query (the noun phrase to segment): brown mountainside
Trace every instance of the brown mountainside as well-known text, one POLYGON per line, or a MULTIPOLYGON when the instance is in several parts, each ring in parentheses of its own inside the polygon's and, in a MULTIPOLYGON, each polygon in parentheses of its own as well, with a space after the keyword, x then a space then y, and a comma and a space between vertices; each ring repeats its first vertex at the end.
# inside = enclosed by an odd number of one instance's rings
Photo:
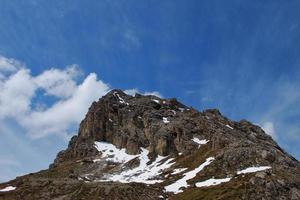
POLYGON ((46 170, 16 178, 15 180, 0 184, 0 200, 9 199, 31 200, 38 199, 72 200, 81 199, 131 199, 233 199, 300 199, 300 166, 299 162, 279 147, 276 142, 259 127, 245 120, 237 122, 226 119, 218 110, 212 109, 201 112, 186 106, 174 99, 162 99, 152 95, 145 96, 138 94, 134 96, 127 95, 120 90, 113 90, 91 105, 85 119, 81 122, 78 135, 71 138, 67 149, 59 153, 53 164, 46 170))

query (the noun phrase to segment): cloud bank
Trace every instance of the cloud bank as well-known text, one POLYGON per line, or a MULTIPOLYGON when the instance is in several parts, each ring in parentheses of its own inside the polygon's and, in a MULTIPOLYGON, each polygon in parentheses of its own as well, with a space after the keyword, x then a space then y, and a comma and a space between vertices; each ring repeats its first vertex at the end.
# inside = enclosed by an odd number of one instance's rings
POLYGON ((76 66, 69 66, 64 70, 54 68, 47 70, 36 76, 31 75, 30 70, 24 67, 19 68, 19 65, 9 65, 13 62, 4 62, 9 60, 1 59, 1 69, 10 70, 11 73, 1 73, 2 77, 0 84, 0 90, 2 91, 0 95, 0 119, 10 118, 16 120, 17 123, 27 130, 27 132, 31 137, 36 138, 42 137, 51 134, 55 134, 66 135, 68 130, 72 124, 77 124, 84 116, 88 107, 93 101, 102 96, 109 91, 109 86, 98 79, 96 74, 92 73, 87 76, 79 85, 76 81, 79 71, 76 66), (56 97, 56 101, 50 106, 48 106, 42 102, 38 102, 34 104, 34 99, 40 91, 43 95, 56 97))
MULTIPOLYGON (((0 120, 11 119, 15 120, 18 124, 26 130, 28 135, 33 138, 40 138, 51 134, 55 134, 63 136, 67 136, 74 133, 71 132, 79 123, 84 117, 91 103, 107 93, 110 89, 110 86, 99 79, 95 73, 91 73, 84 78, 83 81, 78 83, 78 78, 83 74, 77 65, 72 65, 68 66, 64 69, 52 68, 44 71, 36 76, 32 75, 29 69, 23 64, 16 60, 3 57, 0 57, 0 120), (51 97, 55 99, 53 104, 45 103, 41 100, 38 100, 40 96, 47 98, 51 97)), ((133 93, 138 92, 138 89, 129 89, 128 92, 133 93)), ((147 92, 147 94, 153 94, 161 96, 158 92, 147 92)))

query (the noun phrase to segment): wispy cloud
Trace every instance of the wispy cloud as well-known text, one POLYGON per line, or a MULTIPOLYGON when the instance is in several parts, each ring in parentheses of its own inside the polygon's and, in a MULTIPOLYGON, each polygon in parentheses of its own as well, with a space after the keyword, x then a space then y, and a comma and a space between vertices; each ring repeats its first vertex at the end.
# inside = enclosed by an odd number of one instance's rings
POLYGON ((162 94, 161 95, 158 91, 146 92, 148 91, 144 92, 140 92, 138 89, 134 88, 136 89, 130 89, 123 91, 127 94, 133 96, 137 93, 139 93, 145 95, 153 95, 161 98, 163 97, 162 94))
POLYGON ((136 33, 133 30, 129 30, 129 29, 125 31, 123 35, 123 39, 121 44, 123 48, 129 51, 133 49, 137 49, 141 46, 141 42, 136 33))
MULTIPOLYGON (((299 151, 294 145, 300 142, 300 91, 300 80, 296 78, 293 79, 283 74, 276 78, 271 79, 267 74, 257 74, 256 79, 249 82, 243 79, 238 80, 240 76, 236 79, 231 81, 218 79, 209 81, 207 84, 200 84, 198 92, 191 95, 198 95, 200 100, 204 107, 211 106, 219 108, 226 115, 237 120, 244 118, 261 125, 265 132, 272 136, 281 146, 296 157, 300 157, 299 151), (202 101, 208 98, 211 101, 202 101)), ((294 76, 300 75, 300 70, 294 72, 294 76)), ((247 70, 250 66, 246 68, 247 70)))
POLYGON ((271 138, 277 139, 277 136, 275 131, 273 122, 268 122, 270 121, 266 122, 262 124, 262 128, 265 132, 271 136, 273 137, 271 138))
MULTIPOLYGON (((256 116, 264 126, 262 126, 266 128, 266 132, 269 132, 283 147, 289 149, 296 148, 293 146, 300 143, 300 107, 299 109, 300 101, 300 82, 296 80, 293 81, 285 79, 281 79, 275 84, 275 88, 273 91, 273 98, 269 100, 269 105, 266 105, 264 111, 261 112, 261 114, 253 114, 254 118, 256 116)), ((300 155, 298 151, 294 149, 294 155, 299 158, 300 155)))

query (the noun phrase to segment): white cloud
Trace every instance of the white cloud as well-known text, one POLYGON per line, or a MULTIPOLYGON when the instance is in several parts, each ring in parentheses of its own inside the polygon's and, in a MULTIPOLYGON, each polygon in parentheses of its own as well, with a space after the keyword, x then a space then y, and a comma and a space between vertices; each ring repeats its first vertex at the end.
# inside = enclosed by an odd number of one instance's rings
POLYGON ((26 114, 30 109, 31 100, 35 93, 36 87, 34 83, 30 74, 29 70, 25 69, 21 69, 9 77, 5 80, 1 82, 0 87, 0 119, 6 117, 15 117, 26 114))
POLYGON ((155 91, 151 92, 145 92, 144 95, 152 95, 162 98, 162 96, 159 92, 155 91))
POLYGON ((136 89, 132 89, 124 90, 124 94, 125 93, 128 95, 135 96, 136 93, 139 93, 138 89, 134 88, 136 89))
POLYGON ((134 88, 135 89, 130 89, 123 91, 128 95, 135 96, 136 93, 139 93, 145 95, 152 95, 162 98, 162 96, 159 92, 155 91, 151 92, 144 92, 144 93, 139 91, 138 89, 134 88))
POLYGON ((264 130, 280 143, 283 144, 288 144, 292 142, 300 142, 300 133, 299 118, 297 117, 300 113, 299 107, 300 99, 300 94, 299 92, 300 88, 300 84, 299 80, 292 81, 285 78, 281 78, 276 83, 272 92, 272 98, 270 98, 270 102, 264 106, 264 113, 259 116, 253 116, 260 120, 257 120, 265 123, 261 123, 264 130))
POLYGON ((16 60, 11 58, 7 58, 0 55, 0 72, 11 72, 15 71, 19 68, 22 68, 23 66, 24 65, 20 62, 16 60))
POLYGON ((90 106, 92 102, 96 100, 100 97, 107 93, 109 89, 108 85, 97 79, 96 74, 89 74, 86 78, 81 84, 77 86, 71 97, 64 100, 59 101, 49 108, 43 111, 32 111, 26 118, 19 120, 24 127, 28 130, 31 136, 35 138, 44 136, 50 134, 60 134, 65 135, 72 124, 78 126, 79 122, 83 119, 88 107, 90 106))
POLYGON ((269 122, 264 122, 262 125, 262 129, 269 135, 273 137, 271 138, 277 139, 276 133, 275 130, 274 125, 273 123, 268 121, 269 122))
POLYGON ((55 69, 53 68, 44 72, 35 78, 35 82, 37 86, 44 89, 47 95, 52 95, 58 97, 65 98, 69 97, 73 94, 76 89, 76 84, 75 80, 80 73, 77 65, 70 65, 72 66, 68 66, 65 70, 55 69))
POLYGON ((78 127, 79 123, 84 117, 91 103, 108 92, 110 88, 108 85, 97 79, 97 75, 93 73, 89 74, 81 83, 77 83, 77 77, 81 74, 78 66, 74 65, 66 67, 66 69, 60 69, 52 68, 41 73, 35 76, 31 75, 30 70, 24 66, 20 67, 20 62, 2 57, 1 57, 1 69, 10 70, 10 73, 4 73, 0 71, 2 78, 0 81, 0 120, 11 119, 23 127, 32 138, 37 138, 52 134, 56 134, 65 137, 69 134, 69 130, 78 127), (55 96, 56 100, 52 105, 48 105, 38 100, 37 95, 50 96, 55 96), (42 90, 42 94, 37 92, 42 90))
MULTIPOLYGON (((98 79, 96 74, 92 73, 85 77, 81 83, 77 80, 81 73, 77 65, 68 66, 64 69, 52 68, 37 75, 33 76, 28 68, 17 61, 12 59, 8 59, 0 56, 2 66, 9 66, 4 69, 10 70, 10 73, 4 73, 0 72, 2 79, 0 79, 0 122, 4 123, 6 119, 12 120, 26 130, 28 135, 32 138, 40 138, 49 135, 58 135, 64 138, 69 138, 70 134, 74 134, 74 129, 78 128, 80 122, 84 117, 90 105, 108 92, 110 89, 109 85, 98 79), (50 105, 40 100, 40 95, 45 97, 52 96, 56 97, 53 103, 50 105)), ((136 89, 129 89, 124 92, 133 95, 139 91, 136 89)), ((145 95, 152 95, 161 96, 158 92, 146 92, 145 95)))

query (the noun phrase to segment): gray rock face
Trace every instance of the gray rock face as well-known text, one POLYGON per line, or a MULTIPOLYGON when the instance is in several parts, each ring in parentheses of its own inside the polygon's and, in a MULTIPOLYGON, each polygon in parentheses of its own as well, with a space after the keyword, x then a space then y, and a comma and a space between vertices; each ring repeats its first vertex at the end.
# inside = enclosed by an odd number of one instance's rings
POLYGON ((227 161, 227 167, 238 166, 246 160, 253 165, 258 163, 267 164, 277 163, 287 167, 295 165, 295 159, 285 153, 260 127, 256 126, 245 120, 238 122, 231 121, 225 117, 216 109, 209 109, 201 113, 180 103, 175 99, 161 99, 155 96, 143 96, 138 94, 134 97, 127 95, 120 90, 111 90, 107 95, 91 105, 85 119, 81 122, 78 136, 74 136, 71 140, 67 150, 60 153, 55 163, 56 164, 66 159, 75 158, 81 158, 89 156, 95 156, 97 152, 93 145, 94 141, 105 141, 113 144, 120 148, 125 148, 129 154, 138 154, 141 147, 149 149, 151 154, 164 156, 171 155, 176 155, 180 152, 187 154, 196 149, 198 145, 190 140, 195 136, 201 139, 205 139, 211 141, 214 150, 223 149, 227 147, 224 151, 219 152, 218 156, 227 161))
POLYGON ((93 146, 91 141, 105 141, 113 144, 120 148, 125 148, 129 154, 135 154, 139 153, 140 147, 148 148, 152 154, 164 156, 171 154, 177 154, 179 149, 187 151, 185 141, 190 141, 193 136, 193 132, 196 132, 197 125, 182 113, 187 112, 193 115, 197 115, 197 111, 190 109, 187 111, 187 107, 180 103, 175 99, 163 100, 153 96, 148 96, 136 95, 136 97, 129 96, 119 90, 113 90, 97 102, 94 102, 90 108, 84 120, 81 122, 78 137, 72 139, 69 145, 69 149, 58 156, 56 163, 64 160, 64 155, 68 158, 79 158, 94 155, 93 146), (171 122, 163 122, 164 117, 171 122), (177 123, 182 120, 186 121, 184 124, 177 123))
MULTIPOLYGON (((97 101, 92 104, 84 119, 80 124, 79 132, 77 136, 72 137, 66 150, 60 152, 54 162, 48 170, 18 178, 9 183, 17 184, 21 191, 30 190, 29 194, 35 195, 33 199, 94 199, 159 199, 159 196, 175 199, 299 199, 300 181, 300 166, 299 162, 283 150, 259 127, 245 120, 237 122, 228 119, 215 109, 210 109, 200 112, 179 102, 175 99, 164 99, 154 96, 145 96, 137 94, 134 97, 126 94, 120 90, 113 90, 97 101), (174 158, 177 163, 165 172, 163 182, 152 185, 150 189, 145 183, 114 183, 106 184, 94 181, 106 174, 111 174, 133 168, 139 165, 139 159, 133 159, 124 165, 119 165, 110 161, 100 161, 94 164, 93 160, 101 158, 102 153, 97 150, 95 146, 96 141, 111 143, 120 149, 125 148, 127 153, 133 155, 140 154, 142 148, 149 150, 150 163, 159 156, 166 156, 174 158), (214 161, 194 178, 188 181, 190 186, 181 194, 176 195, 164 192, 163 187, 177 180, 183 174, 174 176, 169 173, 175 168, 187 168, 191 170, 203 163, 207 157, 215 157, 214 161), (223 177, 226 176, 234 177, 230 182, 223 185, 205 188, 195 188, 195 182, 214 177, 223 177), (272 168, 265 171, 237 176, 237 171, 253 166, 268 166, 272 168), (200 140, 208 140, 207 144, 201 146, 193 141, 194 137, 200 140), (53 188, 50 192, 45 187, 53 188), (89 193, 83 192, 84 188, 89 193), (115 184, 116 188, 110 186, 115 184)), ((5 195, 0 193, 0 199, 10 199, 5 195)), ((23 199, 31 199, 26 194, 23 199)))

